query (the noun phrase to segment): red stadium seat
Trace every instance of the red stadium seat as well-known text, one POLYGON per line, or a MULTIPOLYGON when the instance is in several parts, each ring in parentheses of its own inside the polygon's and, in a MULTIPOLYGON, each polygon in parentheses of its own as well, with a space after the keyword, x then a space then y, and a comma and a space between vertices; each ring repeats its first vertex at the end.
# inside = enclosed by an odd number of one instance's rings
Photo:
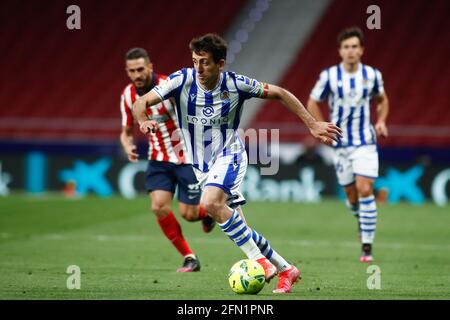
POLYGON ((66 25, 66 8, 73 2, 57 0, 40 1, 27 0, 23 1, 3 1, 1 5, 0 51, 2 55, 0 96, 2 105, 0 109, 0 139, 77 139, 81 140, 102 139, 117 140, 121 128, 119 102, 121 92, 128 82, 124 70, 124 54, 129 48, 139 46, 147 48, 157 73, 167 74, 192 64, 188 44, 192 37, 209 32, 224 33, 243 4, 241 0, 228 0, 225 5, 213 8, 215 14, 212 18, 210 1, 159 1, 81 0, 76 2, 81 10, 81 30, 67 30, 66 25))

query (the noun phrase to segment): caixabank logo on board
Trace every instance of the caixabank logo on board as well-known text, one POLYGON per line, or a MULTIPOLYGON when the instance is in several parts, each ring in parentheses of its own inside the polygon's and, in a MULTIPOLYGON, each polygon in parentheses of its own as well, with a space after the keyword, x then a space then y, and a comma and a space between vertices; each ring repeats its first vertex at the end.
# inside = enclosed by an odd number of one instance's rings
MULTIPOLYGON (((135 163, 131 163, 124 160, 115 160, 111 157, 87 157, 79 158, 71 156, 49 155, 39 152, 31 152, 22 156, 14 155, 2 156, 0 163, 0 196, 6 196, 13 191, 26 191, 33 194, 58 191, 73 190, 73 194, 80 197, 93 194, 107 198, 117 192, 127 198, 132 198, 145 193, 144 180, 148 161, 144 160, 135 163)), ((281 165, 277 174, 271 176, 261 175, 259 166, 249 166, 241 190, 249 200, 256 201, 304 202, 319 202, 323 196, 334 196, 342 194, 342 190, 337 184, 333 167, 325 164, 304 166, 298 164, 281 165)), ((426 166, 418 165, 395 167, 390 165, 382 167, 380 177, 376 180, 375 189, 385 191, 387 195, 387 202, 393 204, 403 201, 419 205, 430 199, 438 205, 443 206, 447 205, 450 194, 450 168, 442 166, 426 166)))

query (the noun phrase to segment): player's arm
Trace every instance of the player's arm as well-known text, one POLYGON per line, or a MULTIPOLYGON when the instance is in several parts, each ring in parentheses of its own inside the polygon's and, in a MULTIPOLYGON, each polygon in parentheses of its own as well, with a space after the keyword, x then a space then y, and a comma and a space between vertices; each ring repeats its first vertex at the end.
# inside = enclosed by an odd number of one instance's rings
POLYGON ((319 121, 324 121, 324 117, 321 111, 320 107, 319 102, 318 102, 310 97, 308 100, 307 105, 307 110, 311 113, 313 117, 319 121))
POLYGON ((384 92, 380 95, 375 97, 375 99, 377 106, 377 121, 375 125, 375 129, 377 133, 377 135, 383 137, 387 137, 388 135, 388 130, 386 124, 387 119, 389 112, 389 101, 386 93, 384 92))
POLYGON ((292 112, 298 116, 308 127, 312 135, 320 140, 324 143, 330 145, 334 139, 335 142, 342 134, 341 129, 332 123, 316 120, 307 110, 299 100, 289 91, 278 86, 267 84, 265 87, 264 93, 260 96, 262 98, 279 100, 283 104, 292 112))
POLYGON ((318 79, 311 92, 307 104, 307 110, 319 121, 325 121, 325 118, 321 111, 319 103, 325 100, 330 92, 329 81, 329 73, 328 69, 321 71, 318 79))
POLYGON ((148 92, 148 93, 136 100, 132 107, 135 118, 138 122, 140 127, 140 131, 145 134, 156 131, 158 127, 157 122, 153 120, 149 120, 147 114, 147 108, 156 104, 162 101, 161 97, 153 91, 148 92))
POLYGON ((136 152, 136 145, 134 144, 133 133, 133 129, 134 121, 132 111, 127 101, 125 93, 121 95, 120 107, 122 118, 122 130, 120 134, 120 142, 126 155, 127 155, 129 161, 134 162, 138 162, 138 155, 136 152))
POLYGON ((123 148, 127 156, 129 161, 134 162, 138 162, 138 157, 136 145, 134 144, 133 133, 133 128, 129 126, 123 126, 122 129, 120 136, 120 141, 123 148))
POLYGON ((388 137, 388 132, 386 124, 387 117, 389 112, 389 103, 387 95, 384 89, 384 83, 382 75, 380 71, 375 69, 375 84, 372 93, 373 93, 373 97, 377 106, 377 121, 375 125, 375 129, 378 136, 384 137, 388 137))

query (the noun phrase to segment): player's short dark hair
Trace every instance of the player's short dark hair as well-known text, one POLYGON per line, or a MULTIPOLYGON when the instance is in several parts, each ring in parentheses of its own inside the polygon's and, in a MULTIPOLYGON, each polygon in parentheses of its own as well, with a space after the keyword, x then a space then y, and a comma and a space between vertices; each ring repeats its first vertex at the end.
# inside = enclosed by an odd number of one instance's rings
POLYGON ((141 58, 143 58, 147 61, 150 62, 150 58, 146 50, 142 48, 132 48, 127 52, 125 56, 125 60, 133 60, 141 58))
POLYGON ((211 53, 212 56, 215 63, 218 63, 221 59, 226 60, 227 52, 227 43, 223 38, 216 34, 209 33, 204 35, 200 37, 193 38, 190 43, 189 46, 192 52, 199 53, 203 51, 211 53))
POLYGON ((359 27, 352 27, 344 29, 339 35, 338 34, 337 41, 338 47, 340 47, 342 42, 348 39, 353 37, 357 37, 360 41, 360 45, 363 46, 364 42, 364 35, 362 31, 359 27))

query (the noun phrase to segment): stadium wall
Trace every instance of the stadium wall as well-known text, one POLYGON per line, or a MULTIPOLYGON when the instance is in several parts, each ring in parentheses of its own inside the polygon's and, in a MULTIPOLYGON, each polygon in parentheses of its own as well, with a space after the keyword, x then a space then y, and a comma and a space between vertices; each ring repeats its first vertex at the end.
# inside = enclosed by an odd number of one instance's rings
MULTIPOLYGON (((109 153, 107 149, 95 150, 84 145, 76 146, 62 153, 52 145, 45 148, 36 148, 16 153, 0 153, 0 196, 6 196, 13 192, 26 192, 32 195, 44 195, 48 193, 60 194, 71 198, 92 195, 108 197, 118 193, 128 199, 144 193, 144 177, 147 161, 142 160, 138 163, 130 163, 122 156, 117 158, 117 152, 112 145, 109 153)), ((326 158, 318 154, 313 155, 300 152, 297 157, 281 157, 280 167, 274 175, 263 175, 261 170, 264 166, 257 163, 250 165, 241 190, 250 201, 318 202, 325 197, 338 197, 343 199, 343 190, 337 183, 333 167, 326 158)), ((450 166, 444 164, 430 165, 426 157, 417 160, 403 163, 386 161, 381 164, 380 176, 376 181, 375 188, 379 202, 391 203, 406 202, 418 205, 430 200, 441 206, 447 205, 450 194, 450 166)))

